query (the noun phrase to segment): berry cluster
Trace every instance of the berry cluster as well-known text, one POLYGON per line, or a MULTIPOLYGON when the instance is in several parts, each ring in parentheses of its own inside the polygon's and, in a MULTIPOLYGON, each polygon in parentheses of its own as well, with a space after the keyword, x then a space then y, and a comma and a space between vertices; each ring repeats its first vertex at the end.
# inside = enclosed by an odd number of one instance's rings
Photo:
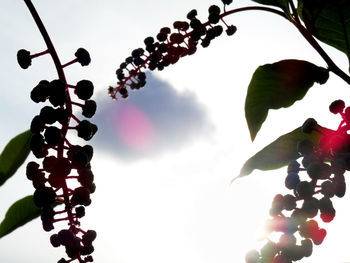
POLYGON ((302 127, 303 132, 307 133, 318 132, 321 136, 320 141, 316 144, 307 139, 300 141, 297 146, 299 158, 290 162, 287 169, 288 174, 285 180, 285 187, 293 191, 293 193, 284 195, 279 194, 274 197, 270 211, 271 218, 267 223, 267 228, 269 232, 281 232, 282 234, 277 243, 270 240, 263 246, 260 252, 253 250, 247 253, 246 258, 247 263, 269 262, 274 263, 287 263, 299 260, 312 254, 313 245, 318 245, 322 243, 326 235, 326 229, 320 228, 315 218, 318 214, 322 221, 326 223, 331 222, 335 216, 336 211, 331 200, 334 196, 341 198, 345 195, 346 186, 344 174, 346 170, 350 170, 350 135, 347 133, 350 128, 350 107, 345 108, 345 103, 341 100, 336 100, 331 104, 329 108, 332 113, 341 115, 342 119, 341 123, 336 131, 326 129, 318 125, 316 121, 311 118, 306 120, 302 127), (301 243, 297 244, 296 232, 301 239, 301 243), (300 172, 307 172, 303 179, 300 172))
MULTIPOLYGON (((51 81, 42 80, 32 90, 30 94, 31 99, 37 103, 49 101, 49 105, 44 106, 31 122, 30 129, 32 133, 30 148, 36 158, 43 160, 41 164, 34 161, 28 163, 26 169, 27 178, 31 180, 35 189, 34 196, 35 205, 42 209, 41 218, 44 231, 52 231, 56 222, 67 221, 69 227, 51 236, 50 241, 54 247, 64 246, 69 259, 60 258, 59 263, 71 262, 75 260, 82 262, 94 262, 91 254, 94 250, 92 243, 96 237, 96 232, 92 230, 85 231, 80 228, 80 218, 85 215, 85 207, 91 204, 90 194, 95 191, 94 176, 91 170, 90 162, 93 156, 93 147, 89 145, 72 145, 67 138, 68 131, 75 130, 78 136, 87 141, 91 139, 97 131, 97 126, 87 120, 79 120, 73 113, 73 106, 81 107, 83 117, 90 118, 96 113, 96 102, 90 99, 93 94, 94 86, 89 80, 81 80, 75 85, 68 85, 63 74, 59 78, 51 81), (70 99, 73 94, 83 102, 75 102, 70 99), (61 203, 65 206, 57 212, 56 205, 61 203), (76 122, 76 126, 72 126, 72 121, 76 122)), ((89 53, 84 48, 79 48, 75 54, 75 59, 59 67, 62 72, 64 67, 77 62, 84 66, 88 65, 91 61, 89 53)), ((23 68, 28 68, 31 64, 33 58, 40 55, 30 55, 30 52, 22 49, 18 51, 17 58, 19 65, 23 68)), ((50 52, 37 53, 42 55, 50 52)))
POLYGON ((222 0, 224 7, 224 11, 221 15, 221 9, 215 5, 209 6, 209 10, 208 22, 202 23, 197 17, 197 10, 192 10, 187 15, 188 21, 175 21, 173 24, 174 32, 168 27, 161 28, 155 39, 151 36, 144 39, 145 48, 137 48, 131 52, 131 56, 127 57, 116 71, 118 82, 117 87, 109 87, 108 92, 113 99, 117 99, 118 92, 122 98, 128 97, 128 88, 132 89, 139 89, 145 86, 146 82, 146 75, 141 69, 148 69, 152 71, 156 69, 161 70, 170 65, 175 63, 182 57, 194 54, 196 52, 198 43, 205 48, 209 46, 212 40, 219 36, 223 33, 223 27, 217 24, 222 21, 226 27, 226 34, 230 36, 236 32, 237 28, 233 25, 227 25, 223 18, 227 13, 225 10, 226 5, 231 4, 233 0, 222 0))

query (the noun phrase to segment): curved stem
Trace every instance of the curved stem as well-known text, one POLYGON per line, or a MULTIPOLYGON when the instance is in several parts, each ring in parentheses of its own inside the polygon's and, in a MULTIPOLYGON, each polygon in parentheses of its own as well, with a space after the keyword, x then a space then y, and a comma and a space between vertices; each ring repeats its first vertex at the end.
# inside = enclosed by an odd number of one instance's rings
POLYGON ((277 10, 276 9, 262 6, 247 6, 249 7, 245 7, 234 9, 227 11, 220 15, 221 18, 235 13, 247 11, 256 10, 264 11, 276 14, 288 20, 290 20, 289 19, 286 14, 281 11, 277 10))
POLYGON ((317 51, 327 64, 330 71, 337 75, 341 78, 347 83, 350 84, 350 76, 340 69, 329 56, 315 39, 310 33, 300 22, 294 20, 290 21, 294 24, 299 31, 314 49, 317 51))

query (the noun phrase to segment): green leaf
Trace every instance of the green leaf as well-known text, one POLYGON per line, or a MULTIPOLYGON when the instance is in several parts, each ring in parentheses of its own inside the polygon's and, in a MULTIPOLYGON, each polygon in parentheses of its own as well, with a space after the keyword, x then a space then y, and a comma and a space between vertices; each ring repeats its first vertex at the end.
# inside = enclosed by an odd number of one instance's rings
POLYGON ((314 36, 323 42, 336 48, 346 54, 350 61, 350 0, 303 0, 298 3, 299 7, 302 11, 302 17, 307 28, 314 36))
POLYGON ((303 98, 311 86, 316 82, 322 84, 326 82, 329 76, 329 72, 325 69, 317 66, 309 62, 300 60, 283 60, 276 63, 260 66, 255 72, 249 85, 245 103, 245 114, 252 141, 254 140, 263 123, 267 117, 269 109, 278 109, 284 107, 288 107, 294 104, 294 102, 303 98))
POLYGON ((41 209, 35 206, 32 195, 23 198, 17 201, 10 207, 6 213, 5 217, 0 224, 0 238, 10 233, 19 227, 25 224, 39 216, 41 212, 41 209))
POLYGON ((30 152, 29 143, 30 145, 31 132, 28 130, 18 135, 11 140, 6 146, 0 155, 0 186, 4 184, 7 179, 14 175, 17 170, 23 163, 26 159, 30 152))
POLYGON ((239 177, 242 177, 248 175, 255 169, 264 170, 268 170, 277 169, 287 165, 290 161, 295 159, 299 156, 297 150, 297 143, 304 139, 309 139, 315 143, 315 144, 319 142, 321 136, 316 132, 312 132, 311 134, 307 134, 302 131, 301 127, 300 127, 284 135, 283 135, 257 153, 248 160, 246 161, 241 170, 239 177))
POLYGON ((270 5, 278 7, 287 12, 289 12, 288 0, 252 0, 255 2, 265 5, 270 5))

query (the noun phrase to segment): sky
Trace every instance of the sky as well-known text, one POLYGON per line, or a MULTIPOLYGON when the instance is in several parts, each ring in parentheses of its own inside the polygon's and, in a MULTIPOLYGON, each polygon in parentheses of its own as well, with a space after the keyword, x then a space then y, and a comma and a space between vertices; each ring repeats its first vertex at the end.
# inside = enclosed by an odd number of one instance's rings
MULTIPOLYGON (((208 7, 213 4, 222 5, 220 0, 141 1, 101 0, 97 2, 89 0, 37 0, 33 1, 55 45, 62 62, 71 60, 77 48, 84 47, 90 52, 93 61, 87 68, 75 64, 65 70, 68 82, 73 84, 82 79, 89 79, 94 83, 96 91, 93 98, 98 102, 98 111, 92 121, 99 125, 99 131, 91 142, 95 150, 92 166, 97 187, 82 223, 83 228, 96 230, 98 234, 93 255, 96 262, 131 263, 176 263, 215 263, 244 262, 245 252, 262 244, 257 240, 263 228, 273 196, 287 191, 284 187, 285 169, 267 172, 255 171, 249 176, 230 184, 231 179, 238 175, 243 163, 256 152, 281 135, 299 127, 308 117, 314 117, 323 127, 336 128, 340 120, 328 112, 328 106, 333 100, 348 97, 350 93, 343 81, 332 74, 326 85, 314 85, 303 100, 286 109, 271 111, 255 141, 251 143, 244 115, 244 104, 247 87, 254 70, 261 65, 291 58, 307 60, 323 67, 324 62, 291 25, 277 16, 256 11, 230 16, 225 20, 239 29, 233 37, 222 35, 207 48, 200 48, 196 54, 186 58, 160 72, 147 73, 148 83, 144 89, 130 92, 129 99, 113 101, 107 95, 107 86, 116 84, 115 71, 133 49, 143 46, 143 39, 148 36, 155 36, 162 27, 171 25, 175 20, 184 20, 189 10, 196 8, 202 21, 206 19, 208 7)), ((0 125, 1 129, 0 150, 14 136, 28 129, 32 118, 39 112, 42 106, 30 101, 29 92, 40 80, 57 78, 52 61, 48 56, 35 59, 28 70, 21 70, 16 61, 17 50, 24 48, 35 53, 45 49, 44 43, 23 1, 3 0, 0 10, 0 74, 1 84, 0 125)), ((11 263, 23 262, 32 263, 56 262, 65 254, 63 248, 53 248, 49 242, 50 233, 43 232, 40 220, 36 219, 0 240, 0 262, 11 263)), ((307 263, 350 262, 350 255, 347 251, 350 213, 347 208, 348 196, 334 201, 337 212, 334 221, 325 226, 328 233, 324 243, 315 249, 312 256, 301 261, 307 263)), ((13 202, 34 192, 31 183, 25 178, 24 165, 0 190, 0 220, 13 202)), ((346 57, 334 48, 324 47, 343 69, 347 70, 346 57)), ((249 0, 235 0, 230 9, 251 4, 249 0)), ((70 139, 75 142, 74 133, 70 139)))

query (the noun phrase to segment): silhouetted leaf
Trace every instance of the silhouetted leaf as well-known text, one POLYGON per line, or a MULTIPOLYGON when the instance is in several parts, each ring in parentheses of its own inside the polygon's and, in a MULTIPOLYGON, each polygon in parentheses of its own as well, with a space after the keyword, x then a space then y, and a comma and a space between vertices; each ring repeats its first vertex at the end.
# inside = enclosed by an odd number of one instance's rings
POLYGON ((312 132, 311 134, 307 134, 302 131, 301 126, 291 132, 283 135, 257 153, 248 160, 246 162, 242 168, 239 177, 242 177, 248 175, 255 169, 264 170, 268 170, 277 169, 282 167, 286 165, 292 160, 296 159, 298 157, 297 146, 298 142, 304 139, 309 139, 315 143, 318 143, 320 139, 320 135, 316 132, 312 132))
POLYGON ((265 5, 270 5, 278 7, 284 10, 284 11, 288 11, 289 9, 288 4, 288 0, 252 0, 255 2, 265 5))
POLYGON ((3 220, 0 224, 0 238, 8 234, 13 231, 17 228, 27 223, 40 215, 41 209, 35 206, 32 195, 23 198, 14 203, 8 210, 3 220))
POLYGON ((327 70, 306 61, 296 60, 284 60, 276 63, 260 66, 255 72, 249 85, 245 103, 245 114, 252 141, 254 140, 263 123, 267 117, 269 109, 277 109, 291 106, 295 101, 300 100, 304 97, 310 87, 316 82, 323 84, 328 80, 329 74, 327 70))
POLYGON ((18 135, 12 139, 10 141, 6 146, 0 155, 0 186, 4 184, 6 180, 10 178, 17 170, 23 163, 26 159, 30 152, 29 144, 30 144, 31 133, 28 129, 28 131, 22 133, 18 135))
POLYGON ((327 44, 332 46, 345 53, 350 60, 350 0, 304 0, 298 2, 299 10, 302 10, 302 17, 308 30, 317 38, 327 44))

